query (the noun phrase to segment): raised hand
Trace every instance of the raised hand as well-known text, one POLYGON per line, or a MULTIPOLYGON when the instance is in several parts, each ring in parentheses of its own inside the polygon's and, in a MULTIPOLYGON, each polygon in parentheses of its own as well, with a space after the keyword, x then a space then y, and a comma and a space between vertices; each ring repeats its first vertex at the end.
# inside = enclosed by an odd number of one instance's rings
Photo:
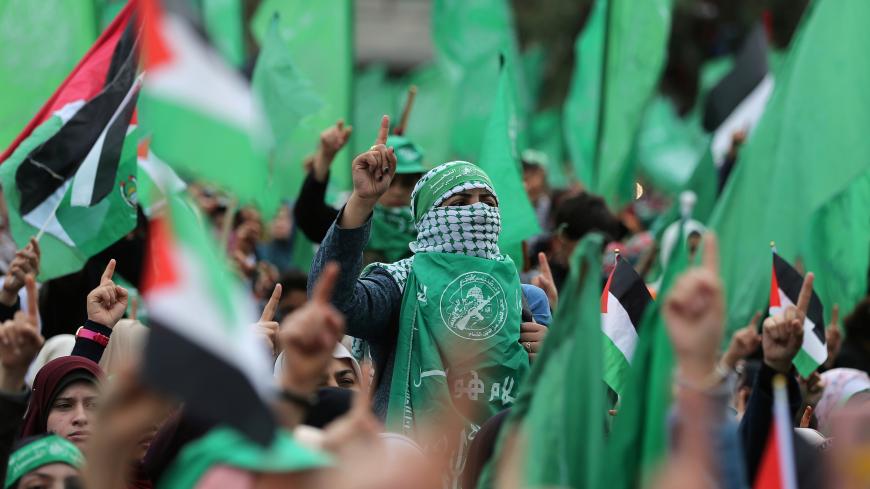
POLYGON ((694 380, 705 379, 715 368, 724 329, 724 301, 718 263, 718 244, 714 234, 706 233, 703 242, 703 261, 701 266, 692 268, 679 277, 665 299, 663 310, 668 332, 681 369, 681 374, 694 380))
POLYGON ((343 120, 339 120, 336 124, 321 132, 318 150, 314 158, 312 168, 315 177, 319 182, 324 182, 329 172, 332 163, 336 155, 348 142, 352 132, 352 126, 345 126, 343 120))
POLYGON ((282 284, 276 284, 269 300, 264 308, 260 318, 255 326, 257 334, 263 337, 265 343, 275 357, 280 351, 278 337, 279 325, 274 319, 282 294, 282 284))
POLYGON ((758 332, 758 323, 761 316, 761 312, 756 312, 748 325, 734 333, 732 337, 728 348, 722 358, 723 365, 729 370, 734 369, 738 361, 752 354, 758 347, 761 343, 761 336, 758 332))
POLYGON ((0 289, 0 303, 10 306, 16 303, 19 291, 25 284, 25 278, 27 275, 38 276, 41 254, 38 242, 35 238, 31 238, 28 244, 23 248, 17 251, 15 257, 10 264, 5 276, 3 285, 0 289))
POLYGON ((102 325, 111 328, 119 321, 127 309, 128 301, 128 293, 126 289, 115 284, 112 280, 116 265, 116 261, 111 259, 103 273, 99 285, 87 295, 87 315, 88 319, 102 325))
POLYGON ((839 327, 839 304, 834 304, 832 311, 831 320, 825 331, 827 352, 828 352, 828 356, 824 366, 829 369, 832 368, 836 359, 839 354, 841 346, 841 333, 839 327))
POLYGON ((279 336, 280 342, 285 352, 284 369, 281 382, 283 387, 298 393, 310 392, 317 388, 332 358, 332 353, 336 344, 344 334, 344 317, 329 303, 338 277, 339 269, 335 263, 328 263, 315 286, 309 301, 282 321, 279 336))
POLYGON ((5 322, 0 328, 0 390, 8 392, 17 392, 24 384, 24 378, 30 365, 42 347, 44 340, 39 331, 38 320, 38 292, 32 274, 25 277, 28 302, 26 311, 17 311, 13 319, 5 322))
POLYGON ((558 291, 546 256, 543 252, 539 252, 538 256, 540 268, 540 274, 532 278, 531 283, 545 291, 547 296, 551 311, 555 312, 558 302, 558 291))
POLYGON ((376 201, 389 187, 393 177, 396 165, 396 158, 393 150, 386 146, 390 123, 389 117, 385 115, 382 119, 380 128, 374 144, 369 150, 357 156, 352 163, 352 177, 354 188, 354 193, 357 197, 365 200, 376 201))
POLYGON ((801 348, 804 332, 803 326, 812 293, 814 275, 810 272, 805 275, 796 306, 788 306, 778 315, 765 319, 762 329, 762 342, 765 364, 777 371, 784 374, 789 371, 793 359, 801 348))

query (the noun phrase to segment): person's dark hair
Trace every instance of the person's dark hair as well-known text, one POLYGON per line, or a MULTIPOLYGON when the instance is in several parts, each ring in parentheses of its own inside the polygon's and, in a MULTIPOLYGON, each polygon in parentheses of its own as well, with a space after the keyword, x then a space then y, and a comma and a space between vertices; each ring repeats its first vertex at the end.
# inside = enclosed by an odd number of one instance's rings
POLYGON ((555 229, 568 238, 574 240, 581 240, 588 232, 598 231, 604 233, 607 240, 615 240, 620 238, 622 234, 618 218, 611 213, 603 199, 599 196, 584 192, 564 200, 558 206, 555 216, 555 229))
POLYGON ((283 291, 285 294, 290 291, 297 290, 307 291, 308 275, 297 270, 292 270, 281 275, 278 281, 282 286, 283 291))
POLYGON ((843 324, 847 339, 851 340, 866 341, 870 341, 870 295, 858 303, 852 311, 844 320, 843 324))
POLYGON ((402 174, 397 174, 395 175, 392 183, 405 188, 412 189, 416 184, 422 177, 424 173, 404 173, 402 174))
POLYGON ((736 390, 739 390, 745 387, 751 389, 752 389, 755 379, 761 367, 761 360, 753 359, 748 359, 743 362, 739 368, 737 377, 736 390))

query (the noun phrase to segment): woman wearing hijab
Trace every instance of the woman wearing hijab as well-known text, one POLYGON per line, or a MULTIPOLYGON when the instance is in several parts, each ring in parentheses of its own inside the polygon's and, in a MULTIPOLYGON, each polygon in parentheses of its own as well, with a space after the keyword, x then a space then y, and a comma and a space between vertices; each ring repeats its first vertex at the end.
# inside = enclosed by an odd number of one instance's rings
POLYGON ((83 460, 80 450, 74 445, 65 439, 52 434, 21 440, 9 459, 4 485, 3 489, 21 489, 42 488, 61 489, 67 487, 71 480, 78 481, 80 477, 80 470, 83 460))
POLYGON ((91 422, 95 413, 99 393, 97 383, 103 376, 103 372, 97 364, 86 358, 75 356, 60 357, 47 363, 36 375, 22 429, 21 438, 28 437, 49 432, 54 433, 70 441, 81 449, 85 444, 91 432, 91 422))
POLYGON ((410 244, 413 257, 391 264, 373 263, 360 275, 363 248, 368 240, 372 212, 378 199, 389 187, 396 165, 396 156, 385 146, 388 120, 385 116, 376 145, 355 159, 352 167, 354 191, 325 238, 313 262, 309 284, 314 283, 327 261, 338 261, 342 272, 332 301, 347 318, 348 334, 368 341, 377 372, 374 411, 386 419, 387 427, 413 436, 423 419, 450 411, 453 401, 467 405, 476 413, 465 427, 467 436, 492 415, 512 404, 538 343, 520 342, 522 291, 514 262, 500 251, 497 243, 501 225, 498 200, 489 177, 478 167, 462 160, 443 164, 424 174, 412 192, 411 207, 417 231, 416 240, 410 244))

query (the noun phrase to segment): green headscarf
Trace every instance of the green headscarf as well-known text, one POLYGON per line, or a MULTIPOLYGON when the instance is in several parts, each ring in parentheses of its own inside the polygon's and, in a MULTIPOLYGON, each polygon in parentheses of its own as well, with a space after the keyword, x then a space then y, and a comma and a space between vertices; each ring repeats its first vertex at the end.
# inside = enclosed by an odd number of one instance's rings
POLYGON ((202 438, 184 447, 160 481, 159 488, 192 488, 212 468, 218 466, 227 466, 260 473, 283 473, 323 468, 331 465, 331 459, 323 453, 306 448, 299 444, 286 432, 279 430, 271 446, 264 448, 250 441, 236 431, 229 428, 220 427, 212 430, 202 438))
POLYGON ((438 205, 452 189, 469 184, 479 184, 489 188, 494 195, 493 185, 487 174, 474 164, 464 161, 453 161, 439 166, 426 173, 416 184, 411 196, 411 209, 416 223, 419 223, 427 212, 438 205))
POLYGON ((424 154, 422 148, 404 136, 393 135, 388 136, 386 146, 393 147, 397 160, 396 174, 402 174, 425 173, 427 170, 423 163, 424 154))
POLYGON ((83 462, 82 454, 76 446, 67 440, 57 435, 52 434, 38 439, 21 447, 12 454, 9 459, 4 489, 9 489, 27 473, 49 464, 58 463, 63 463, 79 469, 83 462))

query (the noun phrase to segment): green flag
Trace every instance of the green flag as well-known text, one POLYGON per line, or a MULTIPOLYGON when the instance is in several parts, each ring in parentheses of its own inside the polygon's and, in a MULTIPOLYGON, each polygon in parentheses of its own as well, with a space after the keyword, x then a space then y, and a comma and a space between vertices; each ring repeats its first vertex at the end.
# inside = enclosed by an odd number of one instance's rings
MULTIPOLYGON (((433 38, 437 56, 443 67, 455 72, 455 97, 452 104, 451 145, 453 156, 474 162, 478 157, 492 103, 492 89, 498 83, 499 71, 499 56, 503 53, 513 62, 518 62, 519 58, 510 6, 506 0, 436 0, 433 5, 432 20, 433 38)), ((511 62, 511 77, 518 90, 519 135, 524 138, 528 102, 521 67, 511 62)))
POLYGON ((35 115, 42 105, 65 78, 97 37, 96 15, 91 1, 46 0, 35 2, 31 0, 0 0, 0 147, 5 149, 22 129, 35 115))
POLYGON ((763 115, 741 153, 737 164, 711 218, 711 224, 721 238, 722 275, 728 299, 728 331, 744 325, 756 310, 764 308, 768 297, 770 260, 769 241, 775 241, 779 255, 790 262, 803 261, 809 271, 815 271, 820 279, 819 294, 828 309, 836 302, 847 311, 866 291, 867 247, 867 211, 870 207, 865 181, 870 170, 870 141, 866 134, 870 121, 870 96, 866 88, 870 83, 870 60, 863 51, 861 39, 869 40, 866 27, 870 17, 870 3, 859 0, 819 0, 810 4, 787 57, 778 71, 776 85, 763 115))
POLYGON ((519 397, 512 416, 519 421, 526 442, 527 461, 524 465, 525 487, 555 487, 586 488, 599 487, 601 473, 605 465, 604 430, 607 408, 602 373, 602 346, 600 325, 601 253, 603 243, 601 235, 594 234, 584 238, 572 255, 570 272, 562 292, 562 306, 557 311, 543 348, 519 397))
MULTIPOLYGON (((350 0, 266 0, 261 4, 251 21, 251 31, 261 45, 265 42, 269 25, 276 11, 280 16, 280 36, 285 41, 287 53, 300 73, 309 80, 323 104, 318 110, 301 120, 293 134, 280 136, 289 139, 287 143, 289 161, 280 162, 284 169, 276 175, 279 192, 286 198, 293 198, 297 194, 304 176, 301 162, 306 155, 313 153, 317 146, 320 132, 340 120, 351 121, 353 53, 352 7, 350 0)), ((350 177, 350 155, 348 150, 342 150, 337 156, 330 177, 330 183, 334 190, 348 190, 352 187, 350 177)))
MULTIPOLYGON (((354 79, 354 94, 352 151, 354 155, 367 151, 376 137, 380 126, 373 121, 379 121, 384 114, 391 116, 391 124, 398 124, 398 115, 401 109, 399 104, 404 102, 405 93, 396 82, 388 79, 386 65, 373 65, 357 73, 354 79)), ((410 138, 414 140, 413 134, 410 138)))
MULTIPOLYGON (((645 487, 643 483, 662 460, 667 450, 667 412, 671 404, 672 377, 674 364, 674 355, 661 312, 662 301, 675 279, 689 265, 685 239, 679 239, 671 254, 656 302, 647 307, 639 330, 639 337, 632 361, 626 392, 621 399, 608 444, 607 457, 608 461, 605 478, 610 489, 628 489, 636 487, 645 487)), ((676 236, 683 236, 682 224, 676 236)))
POLYGON ((603 195, 612 207, 620 207, 633 199, 635 187, 634 159, 630 157, 634 139, 646 107, 656 91, 660 75, 665 63, 670 27, 672 0, 653 0, 642 2, 627 0, 599 0, 586 28, 577 43, 578 64, 574 74, 581 79, 575 80, 566 110, 566 130, 573 160, 579 177, 592 191, 603 195), (589 118, 593 117, 594 137, 590 140, 589 118), (582 126, 586 129, 575 133, 575 129, 582 126), (597 75, 598 90, 595 89, 597 75))
POLYGON ((241 67, 245 62, 246 58, 242 17, 242 0, 202 0, 202 12, 204 24, 210 38, 227 61, 234 66, 241 67))
MULTIPOLYGON (((483 145, 480 151, 479 166, 490 176, 499 199, 499 208, 502 218, 502 228, 499 238, 499 246, 506 250, 514 249, 525 239, 541 232, 534 210, 524 190, 516 143, 516 108, 509 77, 509 65, 505 65, 498 81, 495 100, 485 132, 483 145)), ((517 266, 522 266, 522 262, 517 262, 517 266)))
POLYGON ((252 89, 261 103, 272 132, 271 171, 269 177, 269 191, 259 193, 257 203, 267 219, 273 214, 281 199, 294 194, 298 191, 299 180, 283 178, 284 175, 296 175, 301 163, 292 145, 292 135, 306 117, 316 113, 324 106, 324 102, 313 89, 310 82, 301 75, 295 66, 281 34, 279 14, 276 13, 272 19, 253 72, 252 89))
POLYGON ((530 118, 529 130, 530 136, 529 146, 532 151, 540 152, 546 168, 548 185, 553 188, 566 188, 569 183, 569 176, 566 171, 565 165, 564 142, 562 127, 562 114, 558 108, 552 108, 539 112, 530 118))

